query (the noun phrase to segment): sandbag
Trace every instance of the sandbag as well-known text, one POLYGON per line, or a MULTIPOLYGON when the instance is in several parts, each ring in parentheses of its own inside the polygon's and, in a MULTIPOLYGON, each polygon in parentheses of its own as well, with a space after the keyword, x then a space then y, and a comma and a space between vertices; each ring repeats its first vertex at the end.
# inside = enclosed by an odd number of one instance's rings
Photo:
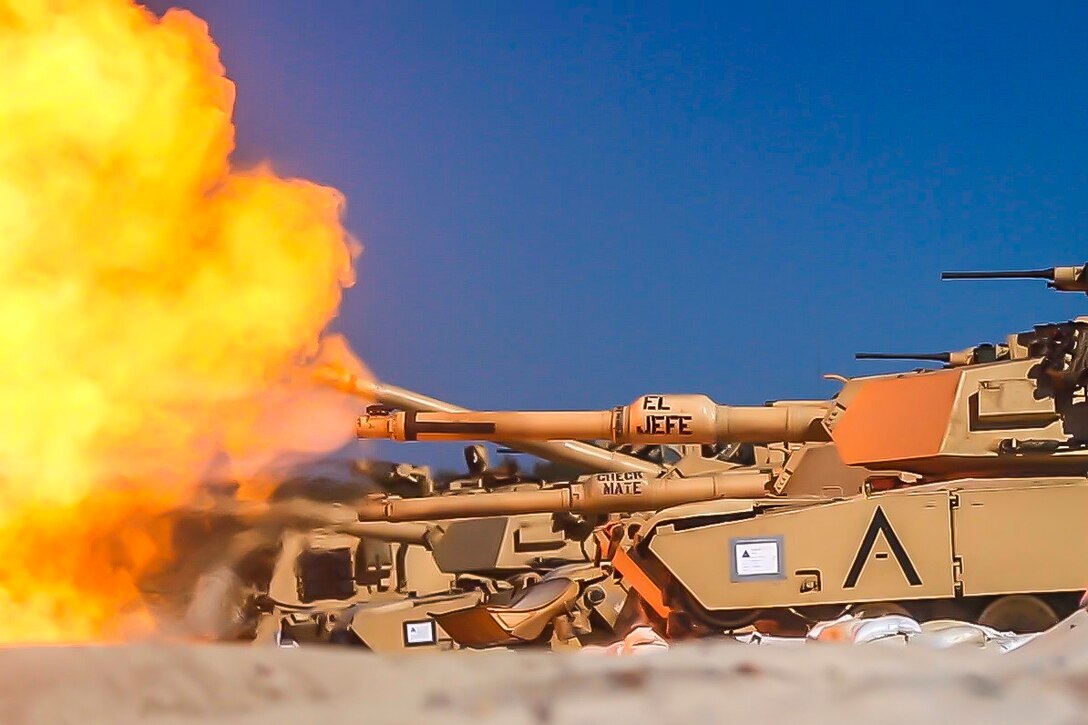
POLYGON ((808 639, 820 642, 842 642, 856 644, 862 644, 893 636, 908 637, 921 631, 920 625, 913 619, 900 615, 887 615, 873 618, 863 619, 850 615, 845 615, 835 620, 815 625, 808 633, 808 639))
POLYGON ((909 617, 898 615, 886 615, 876 618, 860 620, 860 624, 854 632, 853 640, 854 644, 862 644, 888 637, 899 636, 908 637, 920 633, 921 628, 918 622, 909 617))
POLYGON ((923 630, 911 639, 912 644, 938 649, 947 649, 953 647, 983 647, 989 639, 985 631, 979 627, 964 623, 959 623, 954 626, 947 626, 936 629, 926 629, 924 624, 923 630))

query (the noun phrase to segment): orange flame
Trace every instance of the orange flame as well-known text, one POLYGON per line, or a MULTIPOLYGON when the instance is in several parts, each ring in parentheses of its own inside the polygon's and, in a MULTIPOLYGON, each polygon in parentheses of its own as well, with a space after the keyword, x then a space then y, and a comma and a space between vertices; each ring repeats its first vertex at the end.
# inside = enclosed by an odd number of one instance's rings
POLYGON ((351 438, 351 402, 312 390, 306 371, 353 275, 354 244, 341 224, 343 200, 338 191, 302 180, 277 178, 269 168, 241 171, 231 169, 233 92, 205 23, 188 12, 170 11, 160 19, 127 0, 0 0, 0 360, 0 641, 73 641, 116 636, 151 624, 136 584, 139 576, 169 557, 169 531, 156 517, 212 471, 244 475, 291 451, 309 453, 329 450, 351 438), (306 420, 290 415, 304 403, 306 420))

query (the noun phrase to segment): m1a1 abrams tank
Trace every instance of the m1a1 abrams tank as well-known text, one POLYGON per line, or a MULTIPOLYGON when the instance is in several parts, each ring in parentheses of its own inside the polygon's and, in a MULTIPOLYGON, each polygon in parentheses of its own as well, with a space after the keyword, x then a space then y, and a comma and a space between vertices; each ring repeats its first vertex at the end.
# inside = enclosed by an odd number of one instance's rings
MULTIPOLYGON (((190 635, 221 640, 251 639, 258 643, 323 641, 343 611, 359 603, 397 596, 395 585, 407 570, 411 570, 415 584, 424 594, 451 593, 452 578, 439 571, 425 550, 440 532, 426 524, 359 523, 350 506, 295 497, 263 502, 247 502, 221 497, 212 502, 195 502, 183 513, 209 535, 210 545, 217 549, 217 556, 203 563, 202 573, 193 588, 184 620, 190 635), (407 547, 424 555, 405 561, 394 556, 407 547)), ((473 601, 464 597, 459 605, 473 601)))
MULTIPOLYGON (((543 440, 560 437, 646 444, 673 442, 692 444, 777 440, 797 445, 782 466, 768 470, 738 468, 680 481, 650 480, 640 473, 597 476, 532 497, 496 497, 465 506, 455 501, 368 501, 359 511, 362 520, 407 521, 441 515, 478 515, 515 511, 657 511, 623 534, 627 543, 611 552, 625 587, 666 632, 690 620, 715 630, 731 629, 791 612, 823 619, 846 609, 907 612, 920 619, 953 616, 1012 631, 1042 630, 1073 610, 1088 578, 1088 556, 1081 546, 1079 524, 1088 504, 1088 317, 1011 336, 995 355, 949 361, 944 369, 849 379, 831 401, 784 402, 761 407, 720 406, 700 395, 646 395, 629 405, 603 411, 432 413, 373 411, 359 420, 359 435, 404 440, 500 439, 543 440)), ((524 619, 542 615, 566 594, 555 584, 529 612, 479 605, 439 618, 475 645, 509 641, 524 619)), ((1058 290, 1088 292, 1087 266, 1050 269, 1015 276, 1045 277, 1058 290)), ((1014 276, 1010 274, 951 273, 946 278, 1014 276)))
MULTIPOLYGON (((283 532, 266 594, 257 601, 262 613, 256 628, 258 642, 333 642, 356 644, 383 651, 407 648, 416 651, 448 646, 451 640, 429 615, 479 602, 507 602, 520 595, 522 589, 559 568, 588 586, 608 573, 590 564, 591 534, 607 517, 607 511, 584 516, 568 512, 531 511, 500 516, 434 517, 424 526, 380 530, 347 525, 330 509, 327 524, 309 516, 283 532)), ((735 446, 658 446, 612 450, 577 441, 506 442, 544 458, 582 470, 636 473, 654 478, 676 468, 689 472, 730 469, 744 462, 781 458, 781 452, 745 450, 735 446)), ((398 500, 468 502, 509 495, 531 498, 550 489, 551 484, 508 470, 490 468, 484 448, 472 445, 465 450, 469 474, 441 489, 424 468, 384 465, 367 473, 380 479, 381 487, 399 492, 398 500)), ((390 385, 361 380, 330 369, 324 376, 325 381, 383 405, 418 410, 464 411, 451 404, 390 385)), ((615 618, 616 596, 607 596, 598 608, 606 622, 615 618)))
MULTIPOLYGON (((519 598, 524 587, 559 570, 593 592, 595 624, 606 629, 615 619, 622 600, 608 581, 593 587, 610 573, 589 561, 595 547, 591 535, 595 527, 605 522, 610 512, 602 510, 591 513, 529 511, 504 515, 432 516, 425 528, 389 532, 392 540, 382 539, 379 531, 351 532, 340 521, 334 526, 300 525, 283 534, 258 631, 257 641, 334 641, 383 650, 410 648, 414 651, 449 646, 449 639, 428 615, 474 602, 504 603, 519 598)), ((577 441, 506 442, 574 469, 631 475, 683 477, 759 463, 767 466, 785 459, 781 447, 719 446, 625 446, 613 450, 577 441)), ((423 468, 382 465, 388 476, 378 474, 383 488, 400 493, 395 500, 423 502, 448 501, 456 508, 494 501, 495 496, 516 496, 520 501, 547 494, 554 484, 489 466, 482 446, 466 448, 469 475, 441 489, 423 468)), ((323 378, 347 391, 388 406, 416 409, 464 411, 454 405, 397 387, 329 371, 323 378)), ((584 617, 572 619, 571 630, 586 639, 590 625, 584 617)))
MULTIPOLYGON (((582 542, 594 526, 570 515, 539 513, 517 517, 404 524, 366 523, 356 521, 349 503, 340 504, 288 501, 271 504, 280 519, 290 517, 278 538, 267 589, 255 602, 260 613, 255 643, 330 643, 363 645, 377 651, 408 649, 418 651, 448 646, 449 640, 429 615, 508 594, 517 587, 540 578, 539 572, 565 564, 588 561, 582 542)), ((418 498, 467 497, 487 484, 489 490, 534 490, 544 484, 490 469, 478 445, 466 450, 475 467, 468 476, 440 490, 423 469, 413 469, 408 481, 395 487, 404 492, 415 483, 418 498)))

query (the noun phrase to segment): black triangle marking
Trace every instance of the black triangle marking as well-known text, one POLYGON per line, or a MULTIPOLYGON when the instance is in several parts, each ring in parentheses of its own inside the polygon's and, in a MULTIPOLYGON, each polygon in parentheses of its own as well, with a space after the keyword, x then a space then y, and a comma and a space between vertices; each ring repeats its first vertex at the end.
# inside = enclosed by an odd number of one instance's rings
POLYGON ((903 545, 891 526, 882 509, 879 505, 876 509, 844 583, 843 588, 852 588, 856 586, 865 564, 868 560, 879 534, 883 533, 910 586, 920 586, 922 582, 903 545))
POLYGON ((742 558, 749 558, 750 556, 748 551, 746 550, 745 549, 742 555, 742 558))

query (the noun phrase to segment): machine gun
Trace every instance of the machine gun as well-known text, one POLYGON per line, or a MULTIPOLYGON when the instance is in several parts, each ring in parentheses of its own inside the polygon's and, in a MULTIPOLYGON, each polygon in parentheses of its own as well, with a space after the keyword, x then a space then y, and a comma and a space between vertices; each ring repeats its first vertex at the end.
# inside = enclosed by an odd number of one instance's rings
MULTIPOLYGON (((1033 332, 1009 337, 1009 357, 1042 357, 1042 371, 1059 387, 1066 389, 1082 387, 1088 380, 1088 343, 1084 342, 1088 330, 1088 318, 1079 318, 1069 322, 1036 326, 1033 332)), ((942 273, 942 279, 950 280, 1021 279, 1042 279, 1047 281, 1047 286, 1055 291, 1088 293, 1088 264, 1078 266, 1064 266, 1032 270, 1008 271, 974 271, 942 273)))
MULTIPOLYGON (((589 472, 600 471, 622 471, 639 472, 653 476, 664 474, 664 468, 659 464, 589 444, 579 440, 536 440, 520 441, 515 438, 493 439, 512 449, 532 454, 544 459, 568 464, 589 472)), ((423 411, 436 411, 446 413, 470 413, 465 408, 403 388, 362 378, 342 370, 327 367, 318 372, 319 380, 350 394, 375 402, 378 407, 372 409, 375 415, 382 413, 387 409, 396 409, 412 413, 423 411)))
POLYGON ((981 344, 961 350, 932 353, 855 353, 855 360, 903 360, 944 363, 948 367, 957 367, 995 362, 1001 359, 1008 359, 1010 354, 1008 345, 981 344))
POLYGON ((1007 271, 968 271, 942 272, 941 280, 975 280, 1042 279, 1048 281, 1048 287, 1060 291, 1083 292, 1088 293, 1088 264, 1081 266, 1065 266, 1031 270, 1007 271))
MULTIPOLYGON (((943 363, 948 367, 957 367, 995 362, 1003 360, 1046 356, 1046 352, 1039 349, 1049 340, 1053 340, 1061 325, 1040 325, 1032 332, 1012 335, 1006 343, 993 344, 985 343, 961 350, 932 353, 856 353, 855 360, 906 360, 943 363)), ((964 271, 942 272, 942 280, 1040 279, 1047 280, 1049 287, 1058 291, 1088 292, 1088 264, 1081 266, 1069 266, 1030 270, 1008 271, 964 271)))

